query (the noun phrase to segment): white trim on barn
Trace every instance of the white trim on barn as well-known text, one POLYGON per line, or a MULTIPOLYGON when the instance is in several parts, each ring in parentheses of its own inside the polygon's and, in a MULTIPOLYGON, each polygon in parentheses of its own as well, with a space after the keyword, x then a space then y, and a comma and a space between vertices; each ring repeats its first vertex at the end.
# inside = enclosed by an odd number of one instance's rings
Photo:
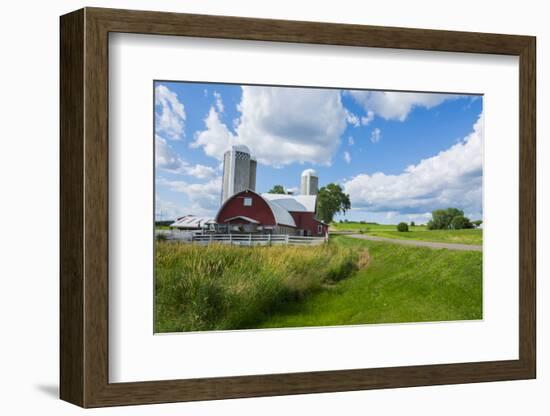
POLYGON ((227 219, 223 222, 227 222, 225 223, 232 221, 236 219, 242 219, 250 223, 257 224, 259 224, 259 221, 258 221, 246 216, 244 216, 238 215, 240 216, 235 216, 227 219))

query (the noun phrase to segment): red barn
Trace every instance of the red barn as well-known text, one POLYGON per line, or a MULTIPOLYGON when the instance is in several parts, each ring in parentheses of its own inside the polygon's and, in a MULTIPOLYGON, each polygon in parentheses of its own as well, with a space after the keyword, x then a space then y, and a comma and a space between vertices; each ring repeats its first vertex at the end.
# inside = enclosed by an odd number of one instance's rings
POLYGON ((215 220, 218 225, 219 231, 236 233, 240 232, 247 233, 264 233, 315 236, 324 236, 328 231, 328 225, 315 218, 316 206, 316 195, 301 195, 271 194, 267 193, 258 194, 250 190, 246 190, 235 194, 228 198, 219 210, 215 220))

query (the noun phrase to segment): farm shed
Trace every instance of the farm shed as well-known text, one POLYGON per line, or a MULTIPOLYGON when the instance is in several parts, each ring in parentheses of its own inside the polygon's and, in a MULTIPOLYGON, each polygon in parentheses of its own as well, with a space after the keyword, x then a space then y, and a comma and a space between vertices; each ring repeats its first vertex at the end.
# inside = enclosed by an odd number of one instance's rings
POLYGON ((211 217, 191 215, 187 215, 178 218, 169 226, 183 230, 196 230, 213 229, 215 224, 215 220, 211 217))

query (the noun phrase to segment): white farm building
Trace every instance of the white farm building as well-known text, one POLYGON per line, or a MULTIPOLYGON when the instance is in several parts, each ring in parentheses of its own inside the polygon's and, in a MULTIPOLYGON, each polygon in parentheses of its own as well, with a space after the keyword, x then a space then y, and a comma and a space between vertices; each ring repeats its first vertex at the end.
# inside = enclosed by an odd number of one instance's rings
POLYGON ((214 227, 215 221, 213 217, 202 216, 190 215, 186 215, 178 218, 169 226, 183 230, 199 230, 210 229, 214 227))

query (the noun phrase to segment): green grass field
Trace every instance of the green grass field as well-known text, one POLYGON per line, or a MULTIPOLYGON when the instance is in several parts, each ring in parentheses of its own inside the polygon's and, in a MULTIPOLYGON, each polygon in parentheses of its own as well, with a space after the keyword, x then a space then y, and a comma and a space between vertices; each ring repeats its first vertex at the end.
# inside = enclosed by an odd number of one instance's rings
POLYGON ((155 225, 155 230, 170 230, 173 228, 167 225, 155 225))
POLYGON ((467 244, 474 245, 481 245, 483 236, 482 229, 444 230, 429 230, 424 226, 409 226, 409 232, 397 232, 396 225, 374 224, 364 224, 357 222, 350 222, 346 223, 334 223, 330 225, 331 231, 351 231, 380 237, 438 242, 467 244))
POLYGON ((363 265, 367 263, 367 250, 336 244, 306 247, 299 246, 244 247, 220 245, 201 246, 157 240, 155 258, 155 332, 172 332, 252 328, 275 310, 281 309, 288 303, 298 302, 315 292, 319 292, 345 278, 351 276, 363 265))
POLYGON ((290 304, 259 324, 263 328, 297 327, 378 323, 392 323, 482 319, 482 256, 481 252, 459 251, 413 247, 355 239, 338 235, 333 243, 356 249, 368 248, 370 256, 370 264, 347 279, 342 281, 329 290, 314 294, 303 301, 290 304))
MULTIPOLYGON (((331 229, 339 231, 352 231, 357 232, 361 230, 366 231, 389 231, 396 230, 396 225, 391 224, 381 224, 367 223, 353 222, 344 222, 340 223, 336 222, 330 224, 331 229)), ((424 231, 428 229, 424 226, 414 226, 409 228, 410 230, 419 231, 424 231)))
POLYGON ((413 247, 334 236, 328 245, 313 247, 279 246, 254 248, 216 245, 202 246, 160 241, 156 243, 155 320, 155 332, 166 332, 290 327, 480 319, 482 315, 482 253, 413 247))

